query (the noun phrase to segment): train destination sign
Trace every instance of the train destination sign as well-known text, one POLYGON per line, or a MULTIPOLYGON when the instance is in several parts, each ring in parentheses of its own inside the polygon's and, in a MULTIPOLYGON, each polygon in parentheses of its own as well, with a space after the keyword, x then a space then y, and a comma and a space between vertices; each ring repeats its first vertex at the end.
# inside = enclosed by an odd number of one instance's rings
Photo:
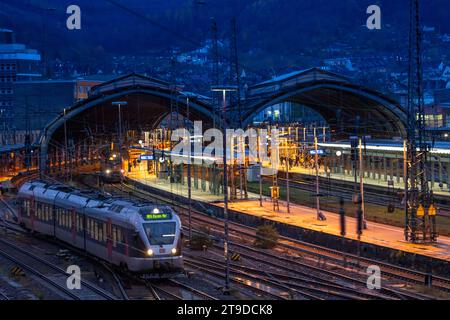
POLYGON ((145 217, 146 220, 164 220, 171 219, 171 214, 169 213, 148 213, 150 214, 146 214, 145 217))

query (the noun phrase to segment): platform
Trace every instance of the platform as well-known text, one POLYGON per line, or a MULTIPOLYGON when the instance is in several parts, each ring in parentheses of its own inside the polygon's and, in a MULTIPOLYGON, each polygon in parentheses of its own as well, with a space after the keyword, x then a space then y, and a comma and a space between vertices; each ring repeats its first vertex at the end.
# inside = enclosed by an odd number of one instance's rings
MULTIPOLYGON (((290 213, 287 213, 287 209, 285 203, 280 201, 279 211, 275 213, 272 209, 272 202, 267 198, 263 203, 263 207, 260 207, 259 200, 252 200, 235 202, 228 205, 230 210, 237 211, 271 220, 337 236, 340 236, 339 215, 335 213, 323 211, 322 212, 327 217, 327 221, 318 221, 316 218, 316 209, 292 204, 290 206, 290 213)), ((439 236, 438 243, 433 245, 413 244, 405 241, 403 229, 396 227, 372 222, 368 222, 368 229, 364 230, 361 240, 363 242, 427 256, 447 261, 450 261, 450 237, 439 236)), ((347 238, 353 239, 357 239, 356 228, 356 219, 347 216, 346 221, 347 238)), ((223 207, 223 203, 214 203, 218 206, 223 207)))
MULTIPOLYGON (((164 191, 173 193, 180 196, 188 197, 188 189, 187 180, 184 184, 178 183, 171 183, 166 179, 161 179, 157 178, 154 174, 150 174, 146 172, 140 171, 135 172, 127 173, 127 177, 142 183, 146 184, 164 191)), ((191 197, 194 200, 206 202, 219 202, 223 200, 223 194, 212 194, 209 190, 209 182, 204 180, 205 188, 204 192, 200 187, 196 189, 192 180, 191 197)), ((259 195, 249 193, 249 199, 258 199, 259 195)))
MULTIPOLYGON (((354 177, 355 176, 336 172, 332 173, 328 176, 324 169, 322 165, 319 170, 319 176, 327 179, 346 182, 354 183, 354 177)), ((364 179, 364 184, 367 186, 375 186, 379 187, 388 188, 388 178, 385 179, 382 173, 378 179, 365 176, 364 179)), ((305 168, 298 166, 294 166, 289 169, 289 173, 294 174, 301 174, 311 176, 312 178, 315 177, 315 168, 305 168)), ((436 181, 434 188, 430 181, 429 186, 435 195, 446 196, 450 196, 450 191, 439 187, 436 181)), ((404 189, 404 184, 402 177, 399 183, 396 178, 393 181, 393 189, 404 189)), ((279 176, 283 176, 285 172, 285 166, 280 166, 279 172, 284 172, 279 176)), ((359 175, 358 177, 358 184, 359 182, 359 175)))

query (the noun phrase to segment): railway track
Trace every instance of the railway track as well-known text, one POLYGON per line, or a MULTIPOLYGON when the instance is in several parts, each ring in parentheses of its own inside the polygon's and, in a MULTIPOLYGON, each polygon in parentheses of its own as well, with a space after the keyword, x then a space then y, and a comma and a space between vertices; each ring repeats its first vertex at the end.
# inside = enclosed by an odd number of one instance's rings
MULTIPOLYGON (((386 296, 394 297, 399 298, 420 299, 433 298, 415 294, 393 290, 388 289, 384 288, 383 291, 387 293, 386 296)), ((238 231, 240 235, 244 234, 248 236, 255 237, 256 230, 242 225, 231 223, 231 226, 236 225, 240 228, 238 231), (250 234, 248 228, 252 230, 250 234), (243 229, 247 229, 246 231, 243 229)), ((221 223, 217 221, 211 221, 211 218, 206 220, 201 216, 196 215, 194 220, 214 225, 220 229, 223 227, 221 223)), ((356 282, 360 285, 366 286, 365 282, 361 280, 356 280, 350 277, 345 277, 345 280, 349 281, 356 282)), ((335 273, 327 272, 335 277, 342 279, 343 277, 341 274, 334 272, 335 273)), ((267 258, 274 259, 279 259, 279 256, 271 256, 267 253, 263 253, 267 258)), ((321 258, 329 258, 329 256, 325 255, 320 255, 321 258)), ((306 264, 302 264, 302 267, 312 268, 306 264)), ((231 242, 232 245, 241 246, 241 245, 237 243, 231 242)), ((323 272, 323 270, 317 270, 317 269, 313 271, 319 272, 323 272)), ((314 252, 314 256, 317 257, 317 252, 314 252)), ((249 258, 254 259, 254 256, 248 256, 249 258)), ((136 195, 136 190, 133 190, 135 197, 136 195)), ((292 248, 296 249, 295 247, 291 246, 291 250, 292 248)), ((256 250, 252 248, 246 248, 254 250, 256 250)), ((308 274, 309 278, 312 274, 308 274)), ((339 262, 343 261, 340 258, 339 262)), ((308 253, 312 253, 309 250, 308 253)), ((375 298, 372 295, 371 298, 375 298)), ((319 277, 316 278, 320 279, 319 277)))
MULTIPOLYGON (((367 258, 359 257, 351 254, 345 253, 346 262, 343 259, 343 253, 340 251, 305 242, 298 240, 285 237, 280 237, 282 241, 290 243, 290 244, 280 242, 278 246, 289 250, 293 250, 303 254, 308 254, 312 256, 331 261, 341 265, 351 265, 356 268, 357 266, 360 270, 364 270, 368 265, 378 265, 383 271, 384 275, 414 284, 424 284, 427 274, 422 272, 394 265, 384 262, 367 258)), ((134 188, 124 184, 124 188, 132 192, 133 196, 140 197, 143 199, 151 197, 160 201, 164 201, 175 206, 179 209, 180 214, 186 215, 187 210, 185 204, 173 203, 171 201, 155 195, 150 195, 146 192, 134 188)), ((256 229, 248 226, 233 222, 229 222, 230 228, 240 235, 244 235, 255 238, 256 234, 256 229)), ((214 225, 220 229, 224 228, 222 222, 203 213, 193 210, 192 212, 195 216, 195 220, 214 225)), ((450 292, 450 279, 438 276, 433 276, 433 287, 439 290, 450 292)))
POLYGON ((154 291, 154 295, 158 296, 160 298, 157 300, 163 300, 162 296, 166 296, 168 299, 173 300, 182 300, 184 299, 180 296, 170 291, 169 289, 165 288, 162 286, 151 284, 152 290, 154 291))
MULTIPOLYGON (((282 243, 279 243, 278 246, 304 254, 307 254, 342 265, 351 265, 359 268, 363 270, 370 265, 378 265, 383 271, 383 275, 394 278, 414 284, 424 284, 424 279, 428 275, 422 272, 367 258, 359 257, 345 252, 346 262, 342 259, 343 255, 340 251, 285 237, 281 237, 282 243), (288 242, 288 244, 282 242, 288 242)), ((186 215, 187 210, 186 205, 173 202, 158 196, 148 194, 148 193, 124 184, 124 188, 132 192, 135 197, 144 199, 148 197, 153 198, 159 201, 164 201, 178 208, 181 215, 186 215)), ((210 224, 214 224, 218 227, 223 228, 222 222, 203 213, 193 210, 192 212, 195 216, 195 220, 210 224)), ((433 287, 439 290, 450 292, 450 279, 438 276, 433 276, 433 287)), ((229 222, 231 228, 238 228, 238 233, 255 238, 256 230, 257 229, 233 222, 229 222)))
POLYGON ((81 280, 81 290, 71 290, 67 288, 66 282, 68 275, 65 270, 38 256, 34 253, 28 250, 21 248, 15 244, 0 238, 0 255, 30 273, 44 281, 58 291, 63 297, 76 300, 88 299, 89 300, 116 300, 117 298, 112 294, 82 279, 81 280))
MULTIPOLYGON (((360 269, 363 272, 369 265, 378 265, 382 270, 384 275, 404 281, 407 281, 416 284, 424 284, 427 274, 422 272, 393 265, 385 262, 381 262, 366 258, 356 256, 351 254, 345 253, 345 261, 344 261, 342 252, 332 249, 308 243, 303 242, 299 240, 284 237, 280 237, 281 242, 278 243, 277 246, 291 251, 295 251, 300 254, 307 254, 313 257, 329 261, 344 267, 349 266, 360 269)), ((233 222, 229 222, 231 232, 234 232, 236 237, 246 236, 252 239, 256 239, 256 229, 233 222)), ((434 287, 440 290, 450 292, 450 279, 433 275, 434 287)), ((216 227, 216 230, 221 232, 223 228, 222 224, 210 218, 206 218, 196 215, 196 221, 216 227)), ((237 246, 243 246, 238 243, 233 243, 237 246)), ((247 248, 254 250, 253 248, 247 248)))
MULTIPOLYGON (((382 206, 386 206, 391 203, 396 209, 404 209, 404 205, 400 204, 396 194, 388 194, 379 192, 365 191, 364 196, 365 202, 382 206)), ((333 185, 324 185, 323 180, 320 187, 322 194, 327 194, 330 196, 338 198, 342 197, 344 199, 348 201, 352 201, 354 191, 350 188, 333 185)), ((316 186, 314 182, 308 181, 303 181, 301 182, 293 180, 289 180, 289 187, 292 188, 306 191, 314 195, 316 194, 316 186)), ((450 205, 439 203, 439 216, 443 217, 450 218, 450 205)), ((278 180, 286 183, 286 179, 278 176, 278 180)), ((269 183, 272 183, 271 179, 269 183)))
MULTIPOLYGON (((366 258, 359 258, 350 254, 345 253, 346 259, 345 265, 342 258, 344 254, 339 251, 296 240, 284 237, 281 237, 282 242, 278 246, 317 258, 335 263, 345 269, 348 265, 364 270, 364 263, 368 265, 379 265, 383 270, 383 277, 400 279, 406 282, 416 284, 423 284, 424 280, 425 274, 417 271, 366 258)), ((175 207, 179 210, 180 215, 186 215, 186 205, 172 201, 138 189, 134 187, 124 184, 121 188, 111 185, 118 192, 126 192, 127 196, 132 196, 141 199, 146 199, 151 198, 157 201, 167 203, 175 207)), ((408 292, 404 290, 396 290, 383 288, 388 296, 395 297, 401 299, 432 299, 433 297, 425 295, 408 292)), ((201 222, 215 226, 220 230, 223 228, 222 221, 216 218, 212 218, 206 214, 193 210, 191 214, 195 215, 195 220, 201 222)), ((236 223, 230 222, 231 231, 237 232, 241 236, 243 235, 255 238, 256 234, 256 229, 236 223)), ((439 290, 447 291, 450 280, 442 277, 434 277, 433 287, 439 290)), ((350 281, 356 280, 361 285, 363 281, 347 277, 350 281)), ((272 255, 271 259, 280 259, 280 256, 273 257, 272 255)), ((342 274, 335 273, 335 276, 342 277, 342 274)))
MULTIPOLYGON (((252 291, 271 299, 282 300, 289 300, 289 294, 286 290, 286 288, 282 288, 282 291, 278 288, 273 288, 274 286, 268 281, 264 281, 255 277, 251 278, 253 282, 249 282, 250 275, 246 275, 246 279, 241 277, 233 276, 230 277, 230 281, 247 290, 252 291)), ((214 266, 197 261, 189 259, 185 259, 185 265, 189 266, 192 270, 196 271, 200 271, 214 277, 222 280, 225 278, 225 274, 222 270, 218 270, 214 266)))
MULTIPOLYGON (((274 287, 284 291, 285 294, 280 296, 284 298, 288 296, 291 298, 299 298, 311 300, 338 299, 361 299, 356 295, 350 295, 337 291, 343 288, 336 286, 338 290, 330 290, 330 287, 326 288, 323 284, 321 289, 320 287, 311 285, 311 281, 300 278, 290 277, 285 274, 280 274, 272 272, 264 271, 260 269, 248 267, 232 263, 230 269, 230 274, 236 278, 247 280, 242 283, 254 282, 257 284, 270 288, 274 287), (280 281, 281 278, 288 279, 288 281, 280 281)), ((213 260, 196 256, 195 259, 189 258, 189 263, 202 266, 203 269, 214 270, 218 272, 224 273, 225 269, 223 265, 213 260)))
POLYGON ((169 279, 168 281, 173 284, 190 292, 195 295, 196 295, 205 300, 218 300, 218 299, 208 294, 193 287, 183 283, 177 280, 173 279, 169 279))
MULTIPOLYGON (((318 267, 316 267, 309 263, 305 263, 268 252, 231 241, 230 240, 229 245, 233 253, 238 253, 243 258, 258 264, 261 269, 266 270, 271 267, 286 273, 283 274, 277 273, 277 275, 286 279, 295 279, 307 284, 324 288, 324 290, 333 289, 337 295, 341 292, 357 295, 364 295, 368 298, 373 299, 387 298, 408 299, 420 300, 425 299, 433 299, 433 297, 408 292, 400 290, 396 290, 386 287, 382 287, 376 294, 368 293, 360 293, 368 288, 365 279, 354 278, 355 275, 349 276, 344 274, 318 267)), ((248 267, 238 264, 230 264, 241 269, 248 269, 248 267)), ((222 251, 222 246, 216 243, 215 247, 222 251)), ((267 271, 265 273, 272 273, 267 271)))
POLYGON ((10 300, 8 296, 7 295, 0 291, 0 300, 10 300))
MULTIPOLYGON (((177 300, 183 300, 183 298, 165 288, 164 285, 171 283, 175 288, 177 290, 181 289, 192 292, 193 296, 195 294, 200 300, 217 300, 217 299, 204 292, 172 279, 168 279, 166 284, 157 284, 153 283, 149 280, 141 280, 143 279, 133 277, 133 279, 142 284, 150 293, 150 300, 164 300, 165 298, 177 300)), ((103 268, 105 268, 110 273, 114 280, 122 298, 122 300, 132 300, 123 285, 122 278, 121 280, 122 275, 117 274, 110 266, 103 262, 99 262, 103 268)), ((8 230, 25 235, 29 235, 29 233, 19 228, 17 224, 13 223, 11 225, 7 225, 8 230)), ((64 247, 69 249, 79 254, 83 253, 71 247, 64 245, 64 247)), ((1 291, 0 293, 0 300, 3 299, 1 291)), ((116 297, 111 295, 111 299, 117 299, 116 297)), ((64 272, 67 277, 67 274, 62 269, 58 271, 64 272)), ((78 298, 73 297, 71 298, 79 300, 78 298)), ((0 238, 0 244, 2 241, 0 238)))

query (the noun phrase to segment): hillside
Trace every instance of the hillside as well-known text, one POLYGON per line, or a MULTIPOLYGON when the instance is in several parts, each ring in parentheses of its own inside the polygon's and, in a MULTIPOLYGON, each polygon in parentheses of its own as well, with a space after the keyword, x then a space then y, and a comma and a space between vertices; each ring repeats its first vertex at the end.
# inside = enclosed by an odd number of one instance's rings
MULTIPOLYGON (((300 0, 224 0, 220 1, 212 0, 76 0, 82 11, 82 31, 68 31, 65 27, 66 18, 65 7, 75 2, 66 0, 0 0, 0 26, 16 30, 18 41, 26 43, 52 56, 88 62, 92 59, 99 59, 107 54, 136 54, 166 50, 172 47, 178 47, 184 50, 192 49, 203 40, 210 38, 210 17, 217 17, 220 38, 228 37, 229 19, 235 15, 238 21, 240 52, 244 55, 256 52, 258 57, 271 63, 289 64, 299 55, 315 57, 318 50, 335 43, 350 43, 362 50, 387 51, 403 50, 408 28, 408 8, 409 0, 300 0), (366 19, 365 11, 368 5, 378 3, 382 7, 383 29, 378 32, 372 32, 363 27, 366 19), (115 1, 138 13, 139 17, 116 6, 115 1), (55 8, 51 11, 45 8, 55 8)), ((423 4, 424 24, 435 27, 442 32, 450 32, 450 27, 446 13, 450 11, 450 2, 446 0, 428 0, 423 4)))

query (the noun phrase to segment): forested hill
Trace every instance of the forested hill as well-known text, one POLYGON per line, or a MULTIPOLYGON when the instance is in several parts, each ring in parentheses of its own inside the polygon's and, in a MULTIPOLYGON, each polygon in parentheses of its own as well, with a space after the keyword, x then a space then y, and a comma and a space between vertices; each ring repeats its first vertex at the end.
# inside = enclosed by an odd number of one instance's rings
MULTIPOLYGON (((245 52, 257 50, 268 54, 289 55, 325 46, 333 43, 352 42, 361 43, 362 47, 367 46, 367 42, 376 49, 387 50, 399 44, 397 39, 406 38, 408 25, 409 0, 206 0, 0 0, 0 27, 14 29, 17 34, 17 40, 30 46, 41 50, 45 47, 52 55, 71 58, 104 53, 122 54, 132 52, 136 53, 173 47, 188 49, 194 47, 197 43, 210 37, 210 18, 215 17, 218 23, 219 37, 226 37, 229 31, 229 19, 236 16, 238 22, 240 51, 245 52), (382 31, 376 34, 364 28, 367 16, 365 10, 371 4, 381 5, 383 27, 382 31), (82 31, 67 31, 66 26, 66 7, 71 4, 80 5, 82 12, 82 31), (137 13, 133 14, 121 7, 122 5, 137 13)), ((450 24, 448 18, 450 7, 450 0, 422 0, 424 24, 435 28, 442 33, 450 32, 450 24)))

